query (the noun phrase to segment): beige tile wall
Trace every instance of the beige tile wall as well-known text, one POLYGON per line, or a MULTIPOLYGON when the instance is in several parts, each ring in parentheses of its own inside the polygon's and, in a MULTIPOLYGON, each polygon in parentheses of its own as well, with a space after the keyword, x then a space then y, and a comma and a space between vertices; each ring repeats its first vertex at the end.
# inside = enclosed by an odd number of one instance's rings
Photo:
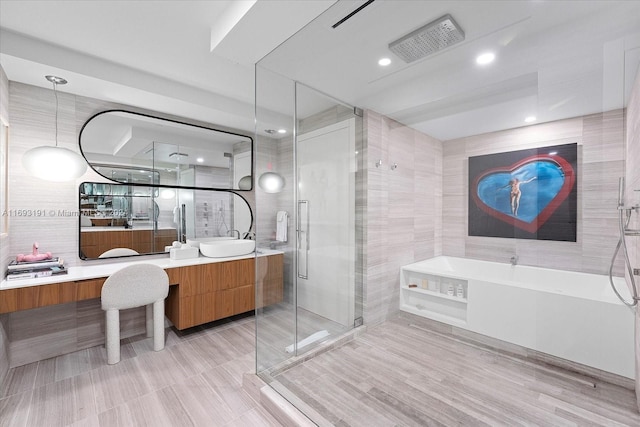
POLYGON ((367 144, 365 160, 367 209, 364 305, 364 322, 369 325, 383 322, 388 316, 397 312, 399 303, 399 269, 403 265, 441 254, 442 242, 442 144, 437 140, 372 111, 366 111, 364 128, 367 144), (375 165, 380 159, 383 163, 379 168, 375 165), (392 164, 397 164, 396 169, 391 169, 392 164))
MULTIPOLYGON (((9 105, 9 81, 2 67, 0 65, 0 120, 7 124, 10 124, 8 107, 9 105)), ((0 319, 0 385, 9 368, 9 358, 8 349, 9 341, 0 319)), ((4 274, 10 260, 9 235, 0 233, 0 274, 4 274)), ((0 197, 6 197, 5 190, 3 187, 0 191, 0 197)), ((5 173, 4 169, 5 165, 0 165, 0 173, 5 173)), ((0 218, 1 221, 7 218, 0 218)))
MULTIPOLYGON (((366 113, 365 128, 367 144, 367 224, 365 310, 365 323, 378 323, 397 310, 399 266, 441 254, 504 262, 517 253, 522 264, 602 274, 607 274, 612 253, 617 241, 617 222, 616 205, 618 178, 624 169, 624 117, 622 109, 609 112, 454 140, 442 143, 372 111, 366 113), (467 228, 468 190, 468 157, 472 156, 571 143, 578 143, 578 219, 577 242, 560 242, 468 236, 467 228), (383 167, 374 167, 377 160, 382 160, 383 167), (398 164, 397 170, 389 169, 394 162, 398 164)), ((622 263, 618 258, 614 270, 617 275, 622 275, 622 263)))
MULTIPOLYGON (((626 204, 635 204, 640 203, 640 69, 636 77, 635 82, 627 109, 626 134, 626 185, 626 204)), ((640 410, 640 312, 636 309, 636 395, 638 402, 638 407, 640 410)), ((640 237, 629 237, 627 241, 629 245, 629 254, 633 268, 640 268, 640 237)), ((640 229, 640 213, 635 212, 633 220, 630 224, 630 228, 640 229)), ((640 288, 640 276, 635 276, 636 286, 640 288)))
MULTIPOLYGON (((453 140, 444 143, 443 174, 443 254, 508 263, 510 257, 517 254, 520 264, 601 274, 607 274, 611 257, 617 241, 617 217, 616 204, 618 179, 624 167, 624 119, 622 109, 604 113, 453 140), (468 185, 468 157, 473 156, 562 144, 578 143, 578 209, 577 242, 561 242, 467 236, 468 185)), ((617 262, 615 272, 621 274, 621 263, 617 262)))

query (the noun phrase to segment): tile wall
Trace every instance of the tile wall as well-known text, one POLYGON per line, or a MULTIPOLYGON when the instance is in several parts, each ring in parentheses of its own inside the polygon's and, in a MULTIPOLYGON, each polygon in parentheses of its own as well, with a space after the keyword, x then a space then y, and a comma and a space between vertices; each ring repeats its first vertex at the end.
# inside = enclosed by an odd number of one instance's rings
MULTIPOLYGON (((624 136, 624 115, 622 109, 609 112, 448 141, 443 143, 372 111, 366 111, 365 129, 367 144, 367 238, 366 253, 365 322, 369 324, 381 322, 398 310, 398 286, 400 266, 441 254, 504 262, 517 253, 521 264, 601 274, 607 274, 612 253, 617 241, 617 221, 616 206, 618 178, 625 167, 624 136), (479 155, 578 142, 578 242, 557 242, 468 236, 467 227, 468 180, 468 157, 479 155), (395 162, 398 166, 394 171, 390 168, 395 162), (374 166, 381 159, 382 167, 374 166)), ((622 264, 619 258, 613 272, 622 275, 622 264)))
MULTIPOLYGON (((627 110, 626 135, 626 152, 627 156, 626 169, 626 196, 628 204, 633 204, 640 203, 640 85, 640 69, 636 76, 635 82, 627 110)), ((640 410, 640 311, 636 310, 636 395, 638 402, 638 407, 640 410)), ((634 268, 640 268, 640 237, 628 237, 630 261, 634 268)), ((630 224, 630 228, 640 229, 640 213, 635 213, 633 222, 630 224)), ((636 286, 640 289, 640 275, 635 276, 636 286)))
MULTIPOLYGON (((6 124, 10 124, 9 115, 9 81, 2 67, 0 65, 0 119, 6 124)), ((9 361, 8 348, 9 342, 5 332, 2 320, 2 315, 0 315, 0 385, 9 367, 9 361)), ((0 233, 0 272, 4 272, 10 260, 9 235, 0 233)), ((0 197, 6 197, 5 190, 3 187, 0 191, 0 197)), ((4 165, 1 165, 2 169, 0 173, 4 172, 4 165)))
MULTIPOLYGON (((624 117, 622 109, 609 112, 447 141, 443 145, 444 154, 443 161, 443 254, 448 255, 502 262, 508 262, 513 255, 518 255, 520 264, 600 274, 608 274, 609 265, 617 240, 617 212, 616 207, 618 179, 624 169, 624 117), (578 221, 576 242, 561 242, 467 236, 468 172, 468 157, 473 156, 562 144, 578 143, 578 221)), ((621 274, 621 263, 617 262, 615 272, 621 274)))
POLYGON ((372 111, 366 111, 364 130, 367 143, 365 159, 367 208, 364 305, 364 323, 370 325, 383 322, 388 316, 397 312, 399 303, 399 270, 401 266, 441 254, 443 220, 442 205, 443 171, 441 142, 372 111), (378 161, 383 163, 376 167, 378 161))

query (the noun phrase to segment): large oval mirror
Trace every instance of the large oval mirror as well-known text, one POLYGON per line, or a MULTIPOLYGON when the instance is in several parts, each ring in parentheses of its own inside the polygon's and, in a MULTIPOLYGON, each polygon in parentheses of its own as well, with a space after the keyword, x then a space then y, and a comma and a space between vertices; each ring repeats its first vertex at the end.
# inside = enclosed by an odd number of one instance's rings
POLYGON ((174 241, 200 241, 217 237, 252 238, 253 215, 247 202, 242 196, 230 191, 218 191, 90 182, 81 184, 79 189, 80 221, 79 256, 85 260, 112 257, 164 253, 166 246, 171 246, 174 241))
POLYGON ((123 184, 172 186, 190 188, 252 190, 252 138, 234 133, 121 110, 110 110, 95 115, 84 124, 79 137, 82 154, 95 171, 106 178, 123 184))

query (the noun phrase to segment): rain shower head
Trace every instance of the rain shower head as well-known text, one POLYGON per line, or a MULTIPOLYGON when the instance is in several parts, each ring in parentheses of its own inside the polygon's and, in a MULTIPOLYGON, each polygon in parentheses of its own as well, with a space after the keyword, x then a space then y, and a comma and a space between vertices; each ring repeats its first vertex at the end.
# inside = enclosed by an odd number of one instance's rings
POLYGON ((418 29, 389 44, 389 49, 396 55, 407 63, 413 62, 424 57, 458 43, 464 40, 465 36, 463 31, 450 15, 448 14, 434 21, 433 21, 418 29))

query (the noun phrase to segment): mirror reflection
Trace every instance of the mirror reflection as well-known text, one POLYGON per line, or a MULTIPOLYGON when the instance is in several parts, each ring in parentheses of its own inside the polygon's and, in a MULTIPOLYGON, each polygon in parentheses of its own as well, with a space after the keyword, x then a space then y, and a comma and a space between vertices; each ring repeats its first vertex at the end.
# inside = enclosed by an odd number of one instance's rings
POLYGON ((97 114, 87 121, 80 132, 80 145, 82 153, 95 171, 106 178, 123 184, 136 183, 210 189, 228 189, 251 190, 252 150, 252 138, 234 133, 121 110, 111 110, 97 114))
POLYGON ((83 260, 92 259, 161 253, 175 241, 196 242, 218 237, 253 238, 252 231, 253 217, 246 199, 232 192, 133 185, 110 183, 81 183, 79 191, 80 223, 79 255, 83 260))

